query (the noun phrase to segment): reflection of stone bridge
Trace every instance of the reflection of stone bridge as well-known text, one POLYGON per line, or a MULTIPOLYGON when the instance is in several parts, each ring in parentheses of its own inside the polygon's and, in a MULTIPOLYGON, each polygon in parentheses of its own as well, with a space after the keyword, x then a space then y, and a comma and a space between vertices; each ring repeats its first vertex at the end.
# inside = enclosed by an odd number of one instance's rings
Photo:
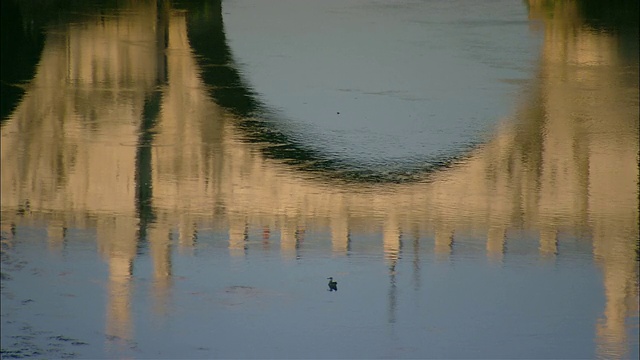
POLYGON ((494 138, 456 162, 443 161, 441 168, 411 175, 410 181, 346 181, 339 164, 280 135, 259 117, 260 105, 241 82, 225 42, 219 8, 212 14, 197 11, 189 13, 154 6, 103 18, 88 18, 82 27, 72 24, 55 27, 50 31, 33 81, 27 86, 26 94, 2 130, 2 229, 18 224, 46 224, 53 246, 63 238, 66 227, 96 228, 100 247, 110 262, 115 288, 129 285, 118 282, 118 274, 126 274, 136 254, 137 240, 146 237, 160 278, 170 275, 169 234, 178 233, 180 246, 191 247, 198 229, 229 229, 229 247, 233 254, 244 254, 249 229, 260 228, 280 234, 280 246, 284 254, 295 253, 301 229, 329 231, 333 253, 347 253, 351 233, 383 232, 382 248, 392 263, 399 252, 402 233, 418 238, 433 238, 437 253, 449 254, 456 233, 468 233, 486 241, 486 252, 493 257, 502 257, 508 232, 523 230, 539 233, 539 252, 550 257, 557 253, 559 234, 567 232, 592 243, 594 253, 602 263, 608 300, 603 332, 624 339, 628 297, 637 297, 636 241, 638 237, 637 157, 638 151, 638 73, 632 85, 615 70, 621 61, 611 34, 581 31, 578 23, 547 20, 538 77, 520 111, 496 130, 494 138))

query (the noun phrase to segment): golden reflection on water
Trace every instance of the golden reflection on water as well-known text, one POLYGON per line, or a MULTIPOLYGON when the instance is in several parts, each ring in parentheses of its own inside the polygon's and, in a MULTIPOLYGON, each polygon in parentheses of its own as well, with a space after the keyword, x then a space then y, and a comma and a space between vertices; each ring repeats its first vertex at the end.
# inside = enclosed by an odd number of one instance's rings
MULTIPOLYGON (((578 15, 577 3, 557 1, 551 9, 556 16, 541 15, 543 6, 532 6, 531 16, 544 19, 545 30, 540 87, 546 113, 544 148, 544 159, 540 195, 541 203, 546 209, 544 218, 548 224, 554 224, 560 216, 568 211, 575 212, 574 227, 587 226, 592 238, 594 255, 604 274, 606 305, 596 331, 597 355, 603 358, 628 358, 628 342, 627 319, 638 317, 638 265, 637 261, 638 231, 638 64, 630 65, 636 68, 627 72, 619 50, 619 39, 611 33, 593 31, 586 27, 578 15)), ((541 233, 541 252, 557 252, 557 227, 552 227, 541 233)))
MULTIPOLYGON (((300 172, 288 165, 262 157, 259 145, 242 142, 242 131, 236 127, 233 114, 211 101, 188 42, 185 13, 168 9, 166 16, 158 16, 155 4, 133 2, 132 9, 114 16, 51 28, 34 79, 9 121, 2 128, 2 228, 8 231, 18 225, 45 225, 52 250, 60 248, 67 228, 93 228, 97 233, 99 250, 109 265, 110 276, 107 333, 125 340, 133 338, 130 307, 132 265, 136 255, 136 242, 145 231, 154 268, 153 293, 157 313, 165 313, 172 285, 171 244, 175 233, 182 252, 193 248, 199 227, 229 229, 229 255, 242 258, 247 251, 249 228, 262 228, 262 247, 269 247, 278 231, 281 255, 294 259, 308 229, 329 228, 333 255, 347 254, 351 234, 381 233, 383 254, 391 273, 390 304, 394 305, 395 271, 403 238, 429 236, 435 238, 434 253, 442 259, 450 257, 456 234, 468 233, 486 238, 485 252, 491 261, 502 262, 507 231, 521 229, 537 231, 540 257, 559 257, 559 233, 582 234, 593 243, 593 255, 602 268, 607 303, 595 333, 601 357, 625 357, 628 341, 625 320, 638 313, 638 273, 636 255, 638 232, 638 83, 627 84, 614 35, 594 32, 582 27, 574 7, 562 1, 554 18, 539 15, 537 2, 531 2, 531 17, 544 23, 545 36, 538 73, 530 94, 512 121, 504 121, 490 141, 472 152, 466 161, 416 182, 380 185, 334 184, 300 172), (157 117, 148 114, 155 98, 157 117), (145 132, 153 134, 151 144, 144 143, 145 132), (161 47, 158 38, 166 38, 166 49, 161 47), (153 116, 150 130, 143 124, 153 116), (144 205, 150 215, 142 216, 144 205), (149 174, 140 172, 147 165, 149 174)), ((394 306, 390 306, 389 321, 395 319, 394 306)))

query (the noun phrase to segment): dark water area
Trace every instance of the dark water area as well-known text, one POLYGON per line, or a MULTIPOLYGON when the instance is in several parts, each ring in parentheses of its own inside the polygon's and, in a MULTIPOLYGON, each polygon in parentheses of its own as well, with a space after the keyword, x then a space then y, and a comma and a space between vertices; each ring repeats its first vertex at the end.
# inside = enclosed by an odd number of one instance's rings
POLYGON ((554 1, 372 1, 226 0, 222 1, 2 1, 1 44, 1 358, 578 358, 633 359, 639 357, 639 191, 638 2, 554 1), (331 292, 329 276, 338 283, 331 292))
POLYGON ((2 15, 2 31, 0 45, 0 65, 2 82, 0 84, 0 121, 5 122, 25 91, 19 85, 27 82, 33 77, 34 71, 44 44, 44 35, 39 29, 25 26, 26 19, 22 16, 19 5, 11 1, 5 1, 0 4, 0 11, 2 15))

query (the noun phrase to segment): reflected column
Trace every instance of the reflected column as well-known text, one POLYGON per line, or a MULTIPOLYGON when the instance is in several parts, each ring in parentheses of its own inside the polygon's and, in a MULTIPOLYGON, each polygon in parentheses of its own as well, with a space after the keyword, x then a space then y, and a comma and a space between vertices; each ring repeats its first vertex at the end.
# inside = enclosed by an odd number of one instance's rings
POLYGON ((391 216, 393 217, 387 218, 383 226, 383 239, 384 257, 389 269, 389 281, 390 285, 388 295, 388 323, 396 323, 397 298, 396 267, 398 261, 400 257, 402 242, 402 234, 395 216, 391 216))
POLYGON ((196 244, 198 231, 196 225, 189 216, 183 214, 179 222, 179 247, 181 252, 193 253, 196 244))
POLYGON ((155 305, 155 311, 159 314, 166 314, 167 310, 168 299, 171 292, 172 284, 172 270, 171 251, 172 233, 171 228, 168 224, 156 223, 148 228, 148 239, 153 265, 153 298, 155 305))
POLYGON ((280 230, 281 234, 280 244, 281 248, 281 253, 284 258, 297 258, 298 245, 298 230, 297 223, 294 219, 285 217, 284 221, 282 222, 280 230))
POLYGON ((487 255, 490 260, 497 262, 501 262, 504 256, 505 236, 506 231, 504 225, 492 225, 488 230, 486 247, 487 251, 487 255))
POLYGON ((435 232, 435 243, 434 252, 437 258, 441 260, 449 259, 451 254, 453 245, 454 237, 454 231, 448 226, 441 224, 437 226, 435 232))
POLYGON ((558 232, 556 228, 548 225, 541 225, 540 228, 539 251, 541 256, 544 258, 552 258, 557 254, 558 240, 557 241, 558 232))
POLYGON ((340 254, 343 255, 348 253, 350 244, 349 217, 348 210, 344 204, 344 200, 342 196, 340 196, 340 200, 336 199, 337 205, 335 210, 332 212, 332 216, 330 221, 331 233, 332 251, 334 255, 340 254))
POLYGON ((247 249, 248 231, 248 226, 247 222, 245 218, 237 215, 229 215, 229 254, 233 257, 245 257, 247 249))
POLYGON ((47 225, 47 237, 50 251, 54 251, 57 252, 61 251, 64 246, 65 239, 66 235, 66 227, 62 221, 51 220, 47 225))
POLYGON ((133 266, 137 249, 137 224, 134 216, 124 216, 108 217, 98 217, 97 226, 97 242, 99 251, 109 264, 109 275, 107 308, 105 316, 106 322, 105 332, 109 341, 108 348, 113 346, 125 348, 129 341, 133 341, 133 331, 134 325, 131 318, 131 302, 133 266))

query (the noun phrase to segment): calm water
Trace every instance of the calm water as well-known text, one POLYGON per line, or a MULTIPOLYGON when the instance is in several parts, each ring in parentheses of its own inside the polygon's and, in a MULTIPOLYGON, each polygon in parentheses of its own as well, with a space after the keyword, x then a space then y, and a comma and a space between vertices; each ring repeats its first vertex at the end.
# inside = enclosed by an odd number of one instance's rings
POLYGON ((639 358, 638 267, 639 90, 637 4, 610 9, 594 2, 447 1, 224 1, 128 2, 115 6, 40 2, 2 1, 2 52, 1 195, 2 255, 1 348, 5 358, 639 358), (338 281, 338 292, 327 291, 329 276, 338 281))

